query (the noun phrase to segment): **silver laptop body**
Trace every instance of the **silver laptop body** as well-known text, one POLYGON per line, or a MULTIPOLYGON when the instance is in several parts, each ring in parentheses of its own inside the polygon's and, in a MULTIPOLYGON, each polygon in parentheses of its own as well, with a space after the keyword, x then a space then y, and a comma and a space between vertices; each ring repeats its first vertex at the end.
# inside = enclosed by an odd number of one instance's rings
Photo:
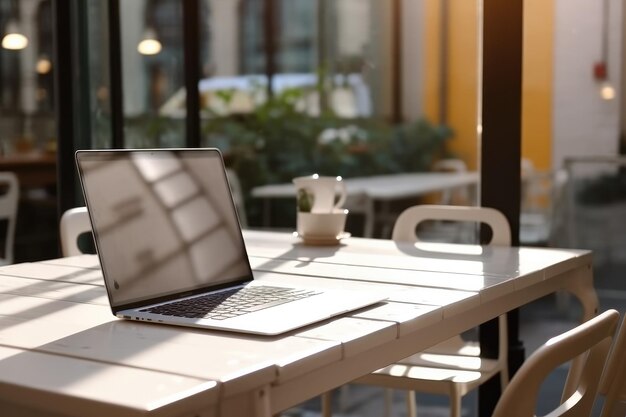
POLYGON ((278 334, 381 301, 384 296, 360 291, 323 290, 307 288, 288 288, 283 284, 254 281, 221 155, 217 149, 187 149, 87 150, 76 152, 76 159, 85 201, 88 209, 96 246, 112 311, 118 317, 133 320, 270 335, 278 334), (236 308, 241 302, 245 303, 242 311, 236 308))

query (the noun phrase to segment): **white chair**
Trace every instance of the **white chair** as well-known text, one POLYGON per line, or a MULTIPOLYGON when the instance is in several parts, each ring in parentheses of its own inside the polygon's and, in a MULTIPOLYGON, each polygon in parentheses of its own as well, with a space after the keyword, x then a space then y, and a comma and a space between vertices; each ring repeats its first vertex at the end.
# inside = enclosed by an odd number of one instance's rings
POLYGON ((0 220, 7 220, 7 225, 4 248, 4 257, 0 258, 0 265, 5 265, 13 263, 14 259, 14 242, 17 217, 19 194, 19 182, 17 176, 11 172, 0 172, 0 185, 4 188, 6 188, 6 192, 0 196, 0 220))
POLYGON ((525 361, 507 386, 497 404, 492 417, 534 417, 536 408, 538 393, 547 376, 558 367, 577 358, 583 360, 582 366, 577 373, 570 367, 560 404, 546 416, 555 417, 559 416, 586 417, 590 416, 600 383, 601 375, 613 337, 619 321, 619 313, 615 310, 609 310, 565 333, 551 339, 538 349, 525 361))
MULTIPOLYGON (((463 186, 455 188, 443 190, 438 203, 446 205, 465 205, 472 204, 471 189, 472 186, 463 186)), ((462 160, 457 158, 444 158, 446 159, 441 159, 435 162, 432 167, 432 171, 439 172, 463 173, 468 171, 466 163, 462 160)))
POLYGON ((565 221, 566 216, 563 210, 564 189, 567 182, 567 174, 566 170, 544 171, 533 171, 522 173, 521 192, 520 234, 520 242, 524 245, 545 245, 558 246, 563 240, 565 221))
POLYGON ((605 397, 602 409, 601 417, 622 417, 626 415, 626 320, 623 320, 620 330, 611 350, 605 366, 600 387, 600 394, 605 397))
MULTIPOLYGON (((461 400, 463 396, 499 373, 502 389, 508 384, 507 341, 507 327, 506 314, 498 317, 499 338, 498 357, 494 359, 480 357, 480 349, 477 342, 467 341, 458 335, 427 350, 411 356, 359 379, 354 382, 408 390, 407 403, 410 415, 415 417, 414 391, 450 396, 451 417, 461 416, 461 400)), ((427 220, 446 220, 463 222, 486 223, 492 230, 491 245, 510 246, 511 242, 510 226, 505 216, 497 210, 484 207, 422 205, 410 207, 400 214, 394 226, 392 237, 393 241, 414 242, 419 240, 416 234, 417 224, 427 220)))
POLYGON ((492 237, 489 244, 499 246, 510 246, 511 242, 511 233, 508 221, 504 215, 496 209, 485 207, 451 206, 442 205, 417 205, 409 208, 402 212, 396 221, 392 234, 392 240, 404 242, 415 242, 420 241, 416 233, 417 226, 424 221, 437 220, 477 223, 484 223, 491 227, 492 233, 492 237))
POLYGON ((68 210, 63 213, 60 222, 60 237, 63 256, 74 256, 83 254, 78 245, 78 239, 80 235, 91 232, 91 225, 86 207, 77 207, 68 210))

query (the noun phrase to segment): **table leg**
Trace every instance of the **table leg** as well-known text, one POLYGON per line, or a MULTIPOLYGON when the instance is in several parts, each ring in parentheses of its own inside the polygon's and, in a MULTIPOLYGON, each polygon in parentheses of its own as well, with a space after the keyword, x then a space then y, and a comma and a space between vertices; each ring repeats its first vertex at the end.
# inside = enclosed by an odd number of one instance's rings
POLYGON ((271 417, 270 395, 269 390, 269 385, 261 388, 254 393, 254 417, 271 417))
POLYGON ((598 314, 599 306, 599 300, 593 284, 593 280, 592 265, 586 265, 585 268, 580 268, 574 271, 568 282, 568 286, 563 289, 573 294, 581 303, 583 310, 583 314, 582 321, 586 321, 594 317, 598 314))
POLYGON ((266 229, 270 227, 271 219, 271 202, 269 198, 264 198, 263 201, 263 225, 266 229))
POLYGON ((270 385, 268 384, 251 390, 225 397, 221 396, 219 403, 219 407, 218 415, 221 417, 242 416, 251 417, 272 417, 271 406, 271 398, 270 385))
MULTIPOLYGON (((478 387, 478 417, 484 417, 491 416, 501 394, 500 377, 496 375, 478 387)), ((484 323, 479 326, 479 340, 481 352, 481 356, 492 358, 496 358, 498 353, 498 319, 493 319, 484 323)), ((507 313, 509 346, 508 350, 509 360, 509 365, 517 355, 515 353, 521 348, 523 353, 523 345, 519 347, 517 329, 518 315, 513 311, 507 313)))
POLYGON ((364 237, 368 238, 372 238, 374 230, 375 222, 375 218, 374 201, 368 195, 365 199, 364 224, 364 237))
MULTIPOLYGON (((594 317, 598 313, 599 301, 593 283, 592 268, 590 264, 565 273, 562 289, 572 294, 580 301, 583 310, 582 321, 586 321, 594 317)), ((509 362, 514 364, 510 367, 512 377, 515 370, 523 363, 524 349, 522 342, 517 338, 519 320, 517 310, 509 312, 509 362)), ((479 387, 479 416, 490 416, 496 403, 499 391, 499 381, 495 378, 479 387)), ((573 393, 577 384, 576 383, 584 365, 583 358, 577 358, 572 364, 563 392, 563 398, 569 398, 573 393)), ((481 335, 484 331, 485 337, 481 336, 481 350, 488 352, 496 345, 495 323, 481 324, 481 335)))
POLYGON ((391 213, 390 206, 390 202, 386 200, 381 202, 380 206, 379 219, 379 223, 382 223, 380 238, 386 239, 391 237, 392 232, 392 228, 390 214, 391 213))
MULTIPOLYGON (((582 306, 583 312, 582 322, 587 321, 597 315, 599 308, 599 301, 593 283, 592 265, 587 265, 583 268, 579 268, 572 272, 568 278, 567 285, 563 289, 574 295, 580 302, 582 306)), ((563 391, 563 400, 568 398, 576 391, 577 382, 583 369, 584 363, 584 357, 578 357, 572 362, 563 391)))
POLYGON ((323 393, 321 397, 321 401, 322 415, 324 417, 332 417, 332 391, 328 391, 324 393, 323 393))

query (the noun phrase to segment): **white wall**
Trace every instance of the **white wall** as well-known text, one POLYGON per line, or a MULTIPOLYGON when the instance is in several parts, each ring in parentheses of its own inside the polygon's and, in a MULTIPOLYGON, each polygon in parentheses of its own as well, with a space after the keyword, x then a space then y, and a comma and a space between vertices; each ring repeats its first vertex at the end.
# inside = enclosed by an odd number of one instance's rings
POLYGON ((424 53, 423 49, 424 29, 425 25, 420 22, 424 22, 424 1, 404 0, 401 5, 402 9, 402 35, 402 50, 401 54, 402 62, 402 98, 403 118, 406 120, 416 120, 423 115, 423 110, 422 97, 424 96, 423 79, 423 69, 425 65, 423 61, 424 53))
POLYGON ((142 37, 144 29, 144 10, 146 6, 145 0, 137 0, 133 1, 124 1, 120 2, 120 21, 122 50, 121 57, 122 61, 123 85, 123 107, 125 116, 135 116, 145 112, 146 104, 145 99, 148 86, 146 80, 145 70, 143 64, 143 57, 137 52, 137 46, 142 37))
MULTIPOLYGON (((21 99, 22 111, 28 116, 32 115, 36 111, 37 107, 36 97, 37 79, 36 66, 38 50, 37 40, 36 15, 40 0, 34 1, 21 1, 19 4, 19 17, 18 21, 21 25, 22 33, 28 38, 29 44, 24 50, 20 51, 20 68, 22 72, 20 81, 21 83, 21 99)), ((30 126, 26 126, 24 134, 28 135, 32 133, 30 126)))
POLYGON ((619 101, 621 86, 622 0, 608 0, 610 9, 609 29, 608 66, 609 79, 616 90, 616 99, 608 101, 600 98, 600 84, 593 77, 593 64, 602 60, 602 9, 604 0, 556 0, 554 65, 553 118, 553 168, 562 167, 563 159, 570 156, 603 155, 615 155, 618 151, 619 129, 619 101))
POLYGON ((336 3, 336 14, 338 21, 336 44, 338 53, 342 55, 357 55, 362 54, 364 49, 370 40, 370 27, 368 23, 372 20, 370 4, 360 0, 344 0, 336 3))
POLYGON ((239 17, 238 12, 239 2, 232 0, 210 0, 210 8, 211 52, 211 63, 215 69, 211 76, 232 76, 238 74, 239 62, 239 17))

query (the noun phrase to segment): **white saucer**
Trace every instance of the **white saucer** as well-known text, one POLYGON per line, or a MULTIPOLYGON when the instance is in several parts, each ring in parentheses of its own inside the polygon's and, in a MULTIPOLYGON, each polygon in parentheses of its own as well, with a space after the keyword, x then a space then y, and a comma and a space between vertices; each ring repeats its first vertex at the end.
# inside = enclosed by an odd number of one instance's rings
POLYGON ((348 232, 343 232, 336 236, 325 236, 311 235, 303 236, 305 235, 300 235, 296 232, 294 232, 293 235, 302 239, 304 244, 308 245, 321 246, 327 246, 338 245, 341 239, 347 238, 352 235, 348 232))

